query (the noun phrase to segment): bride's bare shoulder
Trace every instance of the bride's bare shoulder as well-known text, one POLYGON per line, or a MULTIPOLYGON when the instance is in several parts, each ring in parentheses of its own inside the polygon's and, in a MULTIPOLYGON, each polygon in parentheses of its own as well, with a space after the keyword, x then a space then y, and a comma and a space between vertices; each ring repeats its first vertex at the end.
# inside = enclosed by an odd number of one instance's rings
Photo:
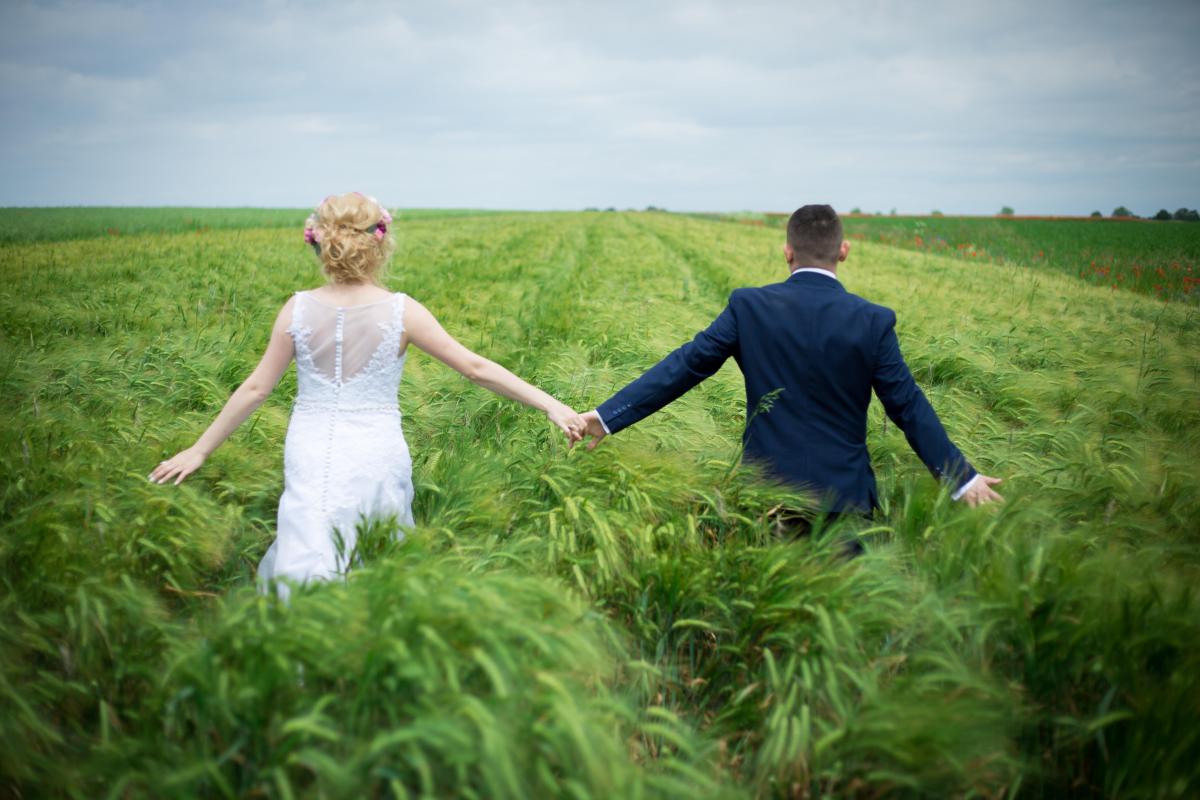
POLYGON ((431 315, 429 311, 423 304, 410 294, 404 293, 397 293, 403 296, 406 315, 414 312, 420 315, 426 316, 431 315))

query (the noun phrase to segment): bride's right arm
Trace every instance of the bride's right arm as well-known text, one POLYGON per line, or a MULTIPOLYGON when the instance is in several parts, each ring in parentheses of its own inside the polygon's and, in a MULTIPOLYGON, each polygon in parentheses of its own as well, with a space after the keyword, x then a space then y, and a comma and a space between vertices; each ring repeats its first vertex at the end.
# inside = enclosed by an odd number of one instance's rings
POLYGON ((584 422, 572 409, 545 392, 523 380, 502 366, 469 350, 445 331, 434 316, 422 304, 407 296, 404 317, 404 324, 406 340, 456 370, 473 382, 501 395, 543 411, 551 421, 565 433, 572 444, 582 438, 584 422))
POLYGON ((277 316, 267 348, 259 363, 247 379, 236 389, 213 422, 193 445, 159 464, 148 478, 154 483, 165 483, 173 478, 176 485, 201 466, 208 456, 220 446, 271 393, 288 367, 294 355, 294 343, 288 331, 292 316, 293 296, 283 307, 277 316))

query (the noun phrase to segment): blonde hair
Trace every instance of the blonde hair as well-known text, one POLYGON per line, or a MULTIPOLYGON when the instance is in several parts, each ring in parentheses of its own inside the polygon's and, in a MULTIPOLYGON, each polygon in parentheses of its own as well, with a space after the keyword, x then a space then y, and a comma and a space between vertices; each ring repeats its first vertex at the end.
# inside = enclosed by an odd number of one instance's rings
POLYGON ((378 238, 376 231, 381 222, 385 225, 392 220, 386 210, 376 201, 357 192, 327 197, 310 217, 309 225, 314 234, 323 271, 332 283, 351 283, 376 282, 377 274, 391 256, 394 248, 394 241, 389 230, 378 238))

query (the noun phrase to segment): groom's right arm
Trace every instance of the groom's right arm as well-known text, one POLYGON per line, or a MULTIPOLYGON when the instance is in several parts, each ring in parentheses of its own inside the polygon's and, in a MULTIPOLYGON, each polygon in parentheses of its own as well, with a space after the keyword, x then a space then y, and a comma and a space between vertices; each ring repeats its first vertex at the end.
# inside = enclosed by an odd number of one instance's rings
POLYGON ((736 352, 738 344, 738 334, 734 303, 737 292, 735 291, 725 309, 707 328, 696 335, 693 340, 678 348, 641 376, 629 384, 599 406, 596 411, 605 433, 615 433, 634 424, 670 403, 716 372, 728 358, 736 352))

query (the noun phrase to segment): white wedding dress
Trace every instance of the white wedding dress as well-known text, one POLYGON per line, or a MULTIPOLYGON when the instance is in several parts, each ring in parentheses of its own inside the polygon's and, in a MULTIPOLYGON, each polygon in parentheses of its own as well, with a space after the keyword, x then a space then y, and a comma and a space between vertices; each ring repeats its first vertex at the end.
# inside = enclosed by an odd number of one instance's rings
MULTIPOLYGON (((260 563, 258 570, 259 591, 268 592, 274 578, 289 578, 299 582, 345 574, 356 542, 356 525, 364 518, 395 517, 401 525, 413 525, 411 506, 413 492, 410 455, 401 428, 398 393, 405 357, 399 353, 406 296, 400 293, 377 303, 343 307, 329 306, 305 292, 296 293, 290 329, 294 341, 298 390, 285 440, 284 457, 284 490, 278 507, 277 536, 260 563), (335 528, 343 540, 339 550, 335 528)), ((288 586, 282 580, 273 584, 284 599, 288 597, 288 586)))

